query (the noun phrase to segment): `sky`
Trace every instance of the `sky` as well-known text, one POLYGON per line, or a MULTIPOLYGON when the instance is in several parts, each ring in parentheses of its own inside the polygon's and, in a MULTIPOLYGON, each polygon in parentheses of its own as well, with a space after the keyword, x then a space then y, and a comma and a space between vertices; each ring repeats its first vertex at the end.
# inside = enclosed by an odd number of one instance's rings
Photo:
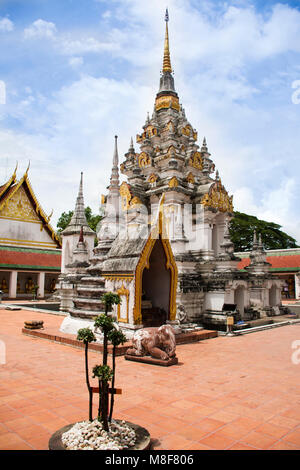
POLYGON ((85 205, 98 214, 101 195, 107 193, 111 170, 115 135, 118 135, 119 158, 121 163, 130 145, 130 138, 141 132, 148 113, 152 114, 162 66, 165 7, 169 10, 169 32, 172 66, 174 70, 175 87, 190 123, 198 132, 199 146, 205 135, 209 151, 228 193, 233 195, 234 209, 281 225, 283 230, 300 242, 300 194, 299 190, 300 154, 300 1, 255 1, 167 0, 166 4, 160 0, 15 0, 0 0, 0 185, 9 179, 18 161, 18 177, 23 175, 30 161, 29 175, 34 191, 46 213, 53 211, 51 222, 54 229, 61 212, 74 209, 81 171, 83 171, 85 205))

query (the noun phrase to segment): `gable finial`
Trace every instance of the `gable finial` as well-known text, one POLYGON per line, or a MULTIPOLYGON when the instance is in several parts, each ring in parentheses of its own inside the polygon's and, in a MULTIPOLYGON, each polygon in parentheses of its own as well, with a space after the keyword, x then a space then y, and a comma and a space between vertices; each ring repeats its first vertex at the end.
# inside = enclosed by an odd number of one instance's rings
POLYGON ((30 167, 30 159, 26 170, 26 171, 24 175, 24 177, 27 177, 28 176, 28 172, 30 167))

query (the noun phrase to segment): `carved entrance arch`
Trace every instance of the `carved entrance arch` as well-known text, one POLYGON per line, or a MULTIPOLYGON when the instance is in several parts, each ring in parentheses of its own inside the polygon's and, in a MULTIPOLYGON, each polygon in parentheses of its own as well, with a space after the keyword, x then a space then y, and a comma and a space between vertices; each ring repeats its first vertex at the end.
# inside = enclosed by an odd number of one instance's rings
POLYGON ((166 258, 166 263, 165 265, 166 269, 170 270, 170 287, 169 310, 169 316, 168 320, 174 321, 176 317, 176 295, 178 276, 178 271, 170 243, 166 235, 165 225, 163 219, 162 200, 159 209, 159 213, 157 222, 151 232, 145 245, 136 268, 135 277, 135 291, 134 316, 134 324, 142 324, 142 318, 141 306, 142 302, 142 281, 144 268, 149 269, 150 265, 150 257, 155 244, 159 240, 161 241, 166 258))

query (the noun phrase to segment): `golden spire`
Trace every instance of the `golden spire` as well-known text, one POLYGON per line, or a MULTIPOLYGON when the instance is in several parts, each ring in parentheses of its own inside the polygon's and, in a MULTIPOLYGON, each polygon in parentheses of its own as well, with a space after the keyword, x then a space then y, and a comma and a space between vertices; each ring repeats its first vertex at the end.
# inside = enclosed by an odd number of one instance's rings
POLYGON ((168 72, 172 72, 171 62, 170 57, 169 43, 168 26, 169 17, 168 13, 168 9, 166 9, 165 19, 166 23, 166 28, 165 37, 164 48, 163 67, 162 71, 163 73, 168 72))

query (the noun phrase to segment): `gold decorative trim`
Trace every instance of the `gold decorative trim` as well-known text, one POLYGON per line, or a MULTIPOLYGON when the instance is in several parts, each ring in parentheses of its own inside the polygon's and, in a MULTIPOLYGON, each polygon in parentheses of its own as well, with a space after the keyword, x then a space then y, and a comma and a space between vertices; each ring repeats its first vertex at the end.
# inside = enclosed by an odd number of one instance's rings
POLYGON ((148 178, 148 182, 151 184, 154 184, 157 180, 157 174, 156 176, 153 172, 148 178))
POLYGON ((166 157, 167 158, 171 157, 172 155, 176 155, 176 150, 174 146, 172 144, 168 149, 166 157))
POLYGON ((166 95, 156 98, 155 104, 155 108, 157 112, 158 111, 161 109, 166 109, 170 107, 178 111, 180 110, 179 99, 180 98, 170 95, 166 95))
POLYGON ((34 247, 47 248, 57 248, 57 246, 54 242, 52 245, 50 243, 42 242, 36 242, 24 240, 10 239, 4 238, 0 238, 0 243, 7 245, 18 246, 21 244, 22 245, 26 245, 34 247))
POLYGON ((129 282, 133 280, 134 276, 133 274, 131 275, 127 273, 112 273, 107 274, 102 274, 102 276, 105 280, 114 281, 127 281, 129 282))
POLYGON ((140 199, 141 198, 139 198, 136 196, 134 196, 131 200, 130 204, 130 208, 132 208, 138 205, 142 205, 142 203, 140 199))
POLYGON ((132 195, 128 183, 124 182, 123 182, 120 187, 119 191, 121 196, 122 209, 126 211, 127 210, 128 210, 130 206, 130 202, 132 198, 132 195))
POLYGON ((0 197, 2 196, 11 185, 15 183, 16 179, 16 173, 18 165, 18 163, 17 163, 13 174, 6 184, 4 184, 2 190, 0 192, 0 197))
POLYGON ((138 159, 138 163, 140 168, 143 168, 150 165, 151 163, 151 159, 149 155, 145 152, 143 152, 139 155, 138 159))
POLYGON ((195 179, 193 174, 191 171, 187 176, 187 178, 186 178, 188 182, 188 183, 193 184, 195 183, 195 179))
POLYGON ((187 125, 181 129, 181 131, 182 135, 189 136, 190 136, 191 132, 191 130, 192 130, 190 125, 187 125))
POLYGON ((175 176, 173 177, 172 177, 168 184, 169 187, 172 188, 178 187, 178 180, 175 176))
POLYGON ((201 155, 200 152, 194 152, 192 156, 189 160, 189 165, 197 169, 202 170, 203 168, 203 160, 201 155))
POLYGON ((157 136, 157 130, 154 126, 150 125, 149 124, 145 130, 146 134, 148 137, 157 136))
POLYGON ((136 142, 139 143, 146 139, 147 137, 150 138, 158 135, 158 129, 151 125, 148 125, 145 130, 141 135, 137 134, 136 137, 136 142))
POLYGON ((201 202, 205 207, 213 208, 218 210, 222 212, 228 212, 233 213, 233 196, 229 196, 224 186, 222 184, 220 179, 211 186, 208 192, 202 197, 201 202))
POLYGON ((120 187, 119 191, 121 196, 122 209, 125 211, 129 210, 129 209, 142 204, 142 201, 137 196, 133 196, 131 192, 130 186, 125 182, 123 182, 120 187))
POLYGON ((135 277, 135 287, 134 318, 134 324, 142 324, 141 301, 142 303, 142 277, 144 269, 149 269, 150 265, 149 260, 154 246, 158 238, 160 238, 167 259, 166 264, 166 268, 170 270, 171 275, 169 307, 169 320, 174 321, 176 317, 176 296, 178 276, 178 272, 176 263, 173 254, 170 242, 166 236, 166 231, 163 213, 163 205, 164 195, 158 208, 159 212, 157 221, 151 232, 142 252, 136 268, 135 277))
POLYGON ((117 309, 117 314, 118 322, 128 323, 129 317, 129 290, 125 288, 123 284, 122 283, 122 287, 117 290, 117 293, 120 297, 125 296, 126 298, 126 318, 122 318, 121 315, 121 306, 122 305, 118 304, 117 309))

